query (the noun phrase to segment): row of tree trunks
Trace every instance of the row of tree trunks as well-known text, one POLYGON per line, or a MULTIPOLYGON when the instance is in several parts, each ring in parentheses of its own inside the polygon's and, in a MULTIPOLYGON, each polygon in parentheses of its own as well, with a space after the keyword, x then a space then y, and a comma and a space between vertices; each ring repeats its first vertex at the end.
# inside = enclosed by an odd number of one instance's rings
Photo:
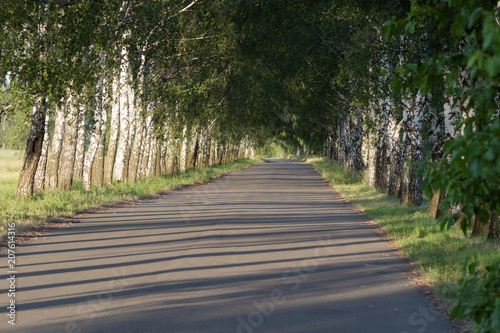
MULTIPOLYGON (((325 151, 328 157, 343 167, 347 166, 359 172, 365 172, 367 182, 382 192, 392 196, 398 195, 402 203, 419 206, 422 202, 422 192, 421 188, 422 176, 419 167, 424 158, 423 151, 422 125, 426 110, 426 103, 419 92, 406 100, 403 106, 402 118, 398 119, 394 103, 389 99, 373 104, 372 108, 359 112, 342 113, 338 119, 334 131, 329 135, 325 144, 325 151)), ((439 131, 439 125, 431 130, 439 131)), ((439 145, 438 140, 434 144, 439 145)))
MULTIPOLYGON (((254 156, 255 152, 246 138, 239 142, 220 145, 206 127, 171 124, 167 118, 161 126, 153 121, 156 106, 154 102, 148 102, 145 111, 145 117, 139 114, 134 97, 135 93, 129 82, 129 77, 120 75, 112 81, 112 98, 108 100, 108 90, 105 84, 105 77, 101 77, 96 84, 96 92, 91 103, 85 96, 75 94, 69 91, 64 103, 49 105, 44 97, 38 99, 33 103, 32 130, 26 153, 30 155, 25 161, 31 161, 23 166, 18 190, 19 196, 31 196, 35 185, 38 190, 49 190, 58 189, 66 191, 71 189, 75 179, 81 180, 84 190, 91 190, 93 186, 102 186, 112 182, 134 181, 141 177, 158 176, 162 174, 172 175, 190 169, 230 162, 240 158, 254 156), (51 139, 48 132, 50 116, 49 107, 55 112, 54 130, 51 139), (108 121, 109 109, 112 118, 108 121), (107 136, 108 126, 110 131, 107 136)), ((129 70, 122 67, 121 72, 125 73, 129 70)))

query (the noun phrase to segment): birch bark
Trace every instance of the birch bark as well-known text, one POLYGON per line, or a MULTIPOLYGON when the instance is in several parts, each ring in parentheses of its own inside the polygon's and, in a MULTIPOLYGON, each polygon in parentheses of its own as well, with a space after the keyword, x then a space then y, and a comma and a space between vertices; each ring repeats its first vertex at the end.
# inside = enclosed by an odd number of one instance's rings
POLYGON ((97 84, 96 91, 95 103, 94 120, 93 130, 90 139, 89 147, 85 155, 82 179, 83 179, 83 183, 84 189, 88 191, 91 189, 92 181, 92 171, 95 159, 99 146, 99 142, 101 138, 101 132, 103 117, 103 97, 102 93, 103 85, 103 78, 101 78, 97 84))
POLYGON ((399 177, 398 162, 400 147, 399 136, 400 138, 400 131, 402 123, 397 123, 396 119, 391 115, 389 115, 388 128, 388 142, 389 154, 388 152, 389 166, 387 193, 388 195, 393 196, 396 194, 399 177))
POLYGON ((144 147, 142 155, 141 168, 141 175, 145 177, 149 176, 148 175, 148 164, 150 157, 151 147, 154 133, 153 132, 152 116, 153 108, 152 103, 148 103, 147 108, 147 115, 145 125, 145 139, 143 147, 144 147))
POLYGON ((44 189, 46 171, 49 142, 49 129, 50 113, 47 109, 45 117, 45 131, 43 139, 42 150, 39 162, 37 168, 35 176, 35 182, 34 186, 36 190, 40 191, 44 189))
POLYGON ((138 122, 139 123, 134 140, 130 159, 129 164, 128 181, 136 181, 140 174, 141 170, 140 165, 141 157, 141 153, 144 147, 144 143, 147 130, 146 125, 146 119, 138 122))
POLYGON ((58 189, 65 191, 69 191, 72 185, 75 161, 77 132, 78 114, 75 101, 73 97, 68 97, 67 108, 68 109, 65 120, 65 130, 61 155, 61 159, 59 169, 58 189))
POLYGON ((183 129, 182 136, 182 144, 179 159, 179 172, 183 173, 184 172, 186 171, 186 165, 187 147, 188 143, 187 130, 187 126, 185 125, 183 129))
POLYGON ((406 100, 405 102, 405 106, 403 110, 403 116, 402 125, 403 135, 402 142, 398 159, 398 173, 400 176, 400 182, 398 192, 398 197, 403 204, 407 203, 409 199, 408 196, 409 181, 408 172, 409 174, 407 161, 410 159, 410 148, 409 150, 410 142, 409 132, 408 117, 409 111, 412 106, 410 101, 406 100))
POLYGON ((25 148, 23 165, 20 174, 16 193, 16 197, 31 197, 33 193, 35 174, 42 151, 44 134, 45 134, 45 115, 47 111, 45 98, 40 97, 34 101, 32 109, 30 133, 25 148))
MULTIPOLYGON (((443 133, 444 117, 444 113, 442 108, 438 108, 432 107, 428 115, 428 120, 430 133, 430 137, 432 160, 436 162, 444 158, 444 146, 443 133)), ((443 212, 439 209, 439 204, 443 196, 439 188, 433 190, 433 196, 429 204, 429 213, 436 218, 441 217, 443 212)))
POLYGON ((100 187, 104 185, 104 164, 105 160, 104 151, 105 153, 106 140, 108 121, 108 109, 109 109, 107 93, 105 88, 103 86, 103 99, 102 118, 100 131, 101 133, 98 143, 98 146, 96 154, 94 163, 92 169, 92 183, 97 186, 100 187))
POLYGON ((377 116, 377 144, 376 149, 375 182, 375 187, 383 192, 387 192, 387 161, 388 157, 387 154, 388 146, 387 148, 388 134, 387 130, 388 122, 388 107, 385 102, 382 105, 382 113, 377 116))
POLYGON ((119 83, 119 79, 115 77, 112 84, 112 98, 111 117, 110 132, 108 146, 105 160, 103 181, 104 185, 110 184, 113 176, 113 172, 115 161, 119 131, 120 121, 120 109, 119 100, 120 96, 119 83))
POLYGON ((129 74, 129 67, 128 50, 124 45, 121 52, 122 60, 122 65, 120 69, 119 80, 119 110, 120 124, 119 135, 112 179, 116 182, 126 180, 126 173, 127 151, 129 150, 130 132, 130 119, 129 86, 128 82, 129 74))
POLYGON ((76 149, 74 170, 73 179, 82 179, 83 171, 84 158, 85 154, 85 149, 86 133, 85 129, 86 115, 86 110, 83 105, 79 105, 79 110, 77 130, 76 149))
POLYGON ((425 109, 425 100, 419 91, 414 100, 413 107, 411 110, 409 122, 410 127, 409 132, 411 144, 410 148, 412 165, 411 166, 409 185, 408 202, 411 205, 419 206, 422 202, 422 191, 421 186, 423 175, 419 163, 424 160, 423 151, 422 125, 425 109))
POLYGON ((64 108, 60 107, 56 104, 56 117, 55 122, 54 133, 52 138, 52 142, 49 153, 49 158, 47 162, 46 179, 45 188, 50 190, 56 188, 58 181, 58 172, 62 147, 63 138, 65 130, 65 115, 64 108))

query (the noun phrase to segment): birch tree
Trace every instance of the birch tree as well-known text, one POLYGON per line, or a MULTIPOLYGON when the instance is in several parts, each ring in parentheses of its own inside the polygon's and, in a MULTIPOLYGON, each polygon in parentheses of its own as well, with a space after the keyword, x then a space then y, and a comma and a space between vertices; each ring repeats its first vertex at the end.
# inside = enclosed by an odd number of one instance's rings
POLYGON ((42 150, 39 162, 38 163, 36 172, 35 177, 35 182, 34 186, 36 190, 40 191, 44 189, 46 171, 47 159, 49 143, 50 138, 49 137, 49 130, 48 130, 50 118, 50 112, 47 111, 45 117, 45 131, 44 135, 43 140, 42 150))
POLYGON ((50 149, 49 155, 50 157, 47 162, 46 173, 46 181, 45 188, 51 190, 49 189, 54 189, 57 187, 58 179, 58 172, 62 147, 63 140, 65 129, 65 113, 63 107, 59 107, 56 102, 55 107, 56 115, 54 131, 52 139, 52 143, 50 149))

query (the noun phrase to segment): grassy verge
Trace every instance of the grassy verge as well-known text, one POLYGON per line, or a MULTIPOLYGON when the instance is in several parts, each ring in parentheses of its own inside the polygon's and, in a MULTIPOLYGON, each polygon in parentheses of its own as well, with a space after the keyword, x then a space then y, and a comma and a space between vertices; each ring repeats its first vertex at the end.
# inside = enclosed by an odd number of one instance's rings
MULTIPOLYGON (((193 170, 189 170, 185 173, 172 176, 165 176, 142 179, 136 182, 127 182, 115 183, 105 187, 95 188, 88 192, 83 189, 81 182, 75 182, 71 192, 51 191, 36 193, 32 199, 14 199, 16 189, 18 172, 13 175, 0 180, 0 238, 4 239, 9 222, 16 222, 16 232, 26 231, 44 224, 48 220, 60 218, 95 209, 100 207, 148 197, 163 192, 177 189, 185 186, 204 183, 229 172, 245 168, 262 160, 241 159, 234 162, 223 165, 193 170)), ((4 161, 0 160, 0 165, 4 165, 4 161)))
POLYGON ((362 177, 351 170, 341 168, 335 164, 325 159, 305 156, 294 156, 293 159, 309 163, 347 200, 362 211, 386 231, 398 248, 417 265, 423 276, 434 288, 441 298, 451 305, 457 302, 458 281, 461 276, 461 267, 463 260, 473 258, 483 267, 491 264, 500 262, 500 242, 486 243, 486 238, 481 236, 472 238, 464 236, 457 228, 441 231, 437 221, 427 213, 428 203, 420 207, 402 206, 397 199, 388 196, 379 192, 372 187, 362 183, 362 177))

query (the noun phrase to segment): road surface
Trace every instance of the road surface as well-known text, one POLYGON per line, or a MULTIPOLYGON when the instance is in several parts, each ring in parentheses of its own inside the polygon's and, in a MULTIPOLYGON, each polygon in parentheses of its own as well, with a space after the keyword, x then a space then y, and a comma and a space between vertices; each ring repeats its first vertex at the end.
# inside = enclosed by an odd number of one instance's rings
POLYGON ((183 332, 287 333, 298 332, 378 333, 449 332, 451 324, 440 316, 426 297, 409 281, 407 265, 381 236, 324 184, 319 175, 308 164, 271 158, 270 163, 263 163, 242 171, 233 173, 215 182, 166 195, 159 199, 88 215, 69 227, 57 228, 17 247, 15 281, 9 281, 6 250, 2 251, 2 307, 1 332, 121 332, 183 332), (15 326, 9 324, 9 302, 15 299, 15 326), (15 284, 15 297, 8 297, 10 282, 15 284))

